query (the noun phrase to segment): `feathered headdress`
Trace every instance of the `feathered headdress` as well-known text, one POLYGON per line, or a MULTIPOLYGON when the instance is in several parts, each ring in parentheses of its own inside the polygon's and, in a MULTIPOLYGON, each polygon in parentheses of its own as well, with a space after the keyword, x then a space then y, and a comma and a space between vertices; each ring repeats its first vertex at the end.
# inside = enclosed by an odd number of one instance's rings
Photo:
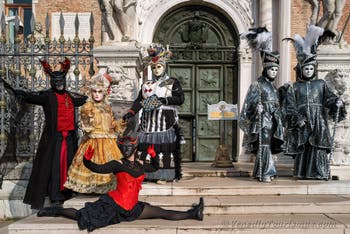
POLYGON ((294 46, 296 51, 296 55, 298 62, 299 66, 303 67, 304 66, 312 64, 316 64, 316 60, 318 41, 319 37, 323 34, 324 30, 323 28, 314 25, 310 25, 308 28, 307 33, 304 38, 297 34, 294 35, 294 46))
POLYGON ((109 94, 110 90, 110 88, 112 81, 112 77, 106 72, 102 72, 104 73, 99 73, 96 75, 92 77, 90 85, 90 89, 99 89, 103 90, 106 94, 109 94))
POLYGON ((267 30, 266 27, 259 27, 257 28, 251 28, 248 32, 244 33, 241 34, 241 39, 246 39, 250 48, 254 51, 259 50, 262 59, 263 67, 270 67, 275 66, 279 67, 279 53, 277 52, 272 52, 272 33, 267 30))
POLYGON ((150 65, 160 63, 164 65, 165 65, 168 60, 170 60, 172 53, 167 47, 166 51, 163 46, 159 44, 151 44, 149 48, 147 49, 147 53, 148 55, 143 58, 144 62, 148 65, 150 65))

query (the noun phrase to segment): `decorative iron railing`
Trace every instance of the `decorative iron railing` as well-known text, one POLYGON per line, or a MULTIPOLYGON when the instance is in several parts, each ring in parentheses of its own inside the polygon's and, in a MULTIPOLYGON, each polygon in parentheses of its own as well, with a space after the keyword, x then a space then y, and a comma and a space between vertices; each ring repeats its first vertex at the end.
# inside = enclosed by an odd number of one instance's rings
POLYGON ((90 27, 90 36, 87 40, 85 39, 80 40, 78 33, 80 22, 77 14, 74 21, 75 37, 72 39, 65 40, 64 30, 65 24, 62 12, 59 19, 60 37, 57 39, 50 40, 50 23, 49 14, 46 15, 45 26, 46 33, 40 35, 35 33, 36 22, 33 14, 30 24, 32 34, 27 38, 22 38, 19 32, 20 22, 18 15, 15 18, 14 24, 15 32, 13 44, 7 39, 6 30, 6 20, 3 12, 1 16, 0 23, 1 34, 0 39, 0 120, 0 162, 1 168, 0 173, 0 177, 4 175, 3 161, 11 158, 15 160, 26 158, 34 156, 44 123, 43 113, 41 107, 30 105, 22 105, 21 101, 15 98, 9 86, 15 89, 22 89, 28 91, 37 91, 49 88, 49 78, 44 73, 41 67, 39 59, 44 59, 51 64, 56 64, 67 56, 71 61, 71 69, 67 76, 67 89, 78 93, 85 84, 86 76, 94 74, 93 46, 95 41, 93 36, 94 20, 92 12, 89 19, 90 27))

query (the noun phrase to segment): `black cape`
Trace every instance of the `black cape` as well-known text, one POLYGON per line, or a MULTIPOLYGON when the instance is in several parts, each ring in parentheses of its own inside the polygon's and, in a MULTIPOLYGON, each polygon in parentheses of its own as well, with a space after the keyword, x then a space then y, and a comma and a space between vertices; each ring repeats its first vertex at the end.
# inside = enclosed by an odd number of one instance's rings
MULTIPOLYGON (((55 93, 52 89, 38 92, 28 92, 25 98, 25 102, 33 104, 42 105, 45 116, 45 124, 43 132, 41 136, 36 155, 33 162, 33 167, 23 202, 27 204, 30 204, 32 209, 39 209, 43 207, 45 196, 48 195, 52 201, 55 200, 66 200, 71 196, 70 191, 59 191, 59 152, 62 139, 61 134, 56 131, 57 127, 57 99, 55 93)), ((67 140, 68 156, 68 168, 71 163, 74 155, 77 149, 77 142, 78 142, 76 130, 69 133, 67 140)), ((87 97, 82 95, 73 93, 66 91, 71 98, 75 107, 83 105, 87 97)), ((73 123, 77 123, 75 119, 73 123)))

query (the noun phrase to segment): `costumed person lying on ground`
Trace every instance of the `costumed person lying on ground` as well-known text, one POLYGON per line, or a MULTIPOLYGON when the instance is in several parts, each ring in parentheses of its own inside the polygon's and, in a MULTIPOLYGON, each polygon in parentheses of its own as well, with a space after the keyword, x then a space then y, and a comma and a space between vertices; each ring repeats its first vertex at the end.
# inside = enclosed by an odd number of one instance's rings
POLYGON ((242 34, 242 38, 247 39, 252 50, 260 50, 261 57, 263 65, 263 71, 261 76, 250 87, 244 101, 241 112, 239 122, 239 126, 244 132, 243 145, 247 151, 256 155, 256 159, 254 165, 253 176, 263 182, 270 182, 276 175, 276 170, 272 156, 272 154, 282 152, 283 137, 284 131, 282 123, 282 118, 279 101, 279 95, 273 81, 277 78, 279 67, 279 52, 271 52, 272 42, 272 34, 264 28, 258 28, 256 29, 251 29, 248 33, 242 34))
MULTIPOLYGON (((118 145, 123 155, 123 159, 116 161, 114 160, 102 165, 95 164, 91 160, 96 155, 91 147, 88 148, 84 156, 84 165, 96 173, 114 173, 117 180, 117 186, 115 190, 111 191, 107 194, 101 196, 96 202, 86 202, 84 208, 77 210, 73 208, 49 207, 38 212, 38 216, 63 216, 77 221, 80 230, 87 229, 89 232, 95 229, 118 223, 124 221, 132 221, 138 219, 150 219, 159 218, 171 220, 177 220, 190 219, 203 220, 203 215, 204 203, 202 198, 200 198, 199 204, 193 206, 189 211, 180 211, 166 210, 138 200, 138 197, 145 174, 143 173, 157 170, 157 164, 145 164, 141 161, 135 159, 136 149, 139 140, 132 135, 126 135, 118 140, 118 145)), ((153 147, 149 147, 148 152, 154 158, 156 154, 153 147)))
POLYGON ((80 193, 96 193, 103 194, 113 189, 114 178, 113 174, 102 174, 94 173, 84 166, 83 161, 84 153, 89 145, 93 147, 95 152, 91 162, 98 164, 103 164, 113 160, 119 160, 122 156, 116 141, 117 135, 123 133, 126 123, 121 120, 115 120, 112 109, 107 100, 108 98, 110 83, 112 79, 107 73, 99 74, 92 78, 90 89, 89 99, 81 108, 81 128, 84 132, 84 136, 74 157, 68 172, 68 176, 65 187, 80 193))
POLYGON ((181 178, 180 133, 178 123, 178 113, 177 106, 183 104, 184 100, 184 94, 180 82, 176 79, 167 75, 166 70, 166 61, 170 59, 171 53, 169 50, 165 50, 161 45, 152 45, 148 50, 149 56, 145 57, 146 65, 150 65, 153 75, 151 80, 144 82, 138 96, 128 113, 123 116, 123 119, 127 119, 133 116, 141 110, 142 112, 139 129, 140 135, 140 146, 139 144, 140 158, 150 164, 151 158, 147 151, 149 146, 154 145, 156 153, 155 159, 159 165, 159 170, 152 173, 147 173, 146 179, 161 182, 177 180, 181 178))
POLYGON ((36 92, 26 92, 22 90, 15 90, 16 95, 21 97, 25 102, 42 106, 45 116, 45 124, 34 160, 31 174, 23 203, 30 204, 32 209, 39 209, 43 207, 45 196, 48 195, 53 205, 59 205, 71 197, 71 191, 63 187, 67 176, 67 172, 77 148, 77 136, 76 131, 77 129, 75 115, 75 108, 84 104, 87 97, 79 94, 70 92, 66 90, 66 75, 70 66, 70 62, 66 57, 63 63, 62 61, 60 71, 52 71, 50 65, 45 61, 41 61, 43 67, 46 74, 50 76, 50 82, 51 88, 47 90, 36 92))
POLYGON ((291 85, 285 84, 286 96, 284 103, 284 107, 288 129, 286 148, 285 153, 291 155, 295 158, 294 170, 294 174, 297 178, 304 179, 321 179, 328 180, 330 175, 330 164, 328 154, 331 152, 333 140, 330 133, 327 120, 327 109, 329 113, 335 119, 337 111, 339 113, 337 121, 344 119, 346 115, 346 111, 342 100, 331 91, 324 80, 317 78, 317 64, 316 57, 318 37, 323 34, 323 29, 312 25, 308 29, 307 35, 303 38, 297 33, 293 39, 298 62, 296 69, 297 81, 291 85))

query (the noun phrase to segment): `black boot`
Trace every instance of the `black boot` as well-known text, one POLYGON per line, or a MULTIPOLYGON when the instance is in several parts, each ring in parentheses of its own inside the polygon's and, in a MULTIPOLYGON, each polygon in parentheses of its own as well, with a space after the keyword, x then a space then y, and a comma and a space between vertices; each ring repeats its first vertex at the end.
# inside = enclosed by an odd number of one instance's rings
POLYGON ((204 202, 203 197, 200 197, 199 203, 198 204, 193 206, 194 207, 187 212, 189 212, 192 219, 194 219, 202 221, 203 219, 204 202))
POLYGON ((59 216, 59 209, 63 209, 62 208, 56 207, 46 207, 41 209, 40 209, 37 214, 38 217, 42 217, 46 216, 51 217, 55 217, 59 216))

